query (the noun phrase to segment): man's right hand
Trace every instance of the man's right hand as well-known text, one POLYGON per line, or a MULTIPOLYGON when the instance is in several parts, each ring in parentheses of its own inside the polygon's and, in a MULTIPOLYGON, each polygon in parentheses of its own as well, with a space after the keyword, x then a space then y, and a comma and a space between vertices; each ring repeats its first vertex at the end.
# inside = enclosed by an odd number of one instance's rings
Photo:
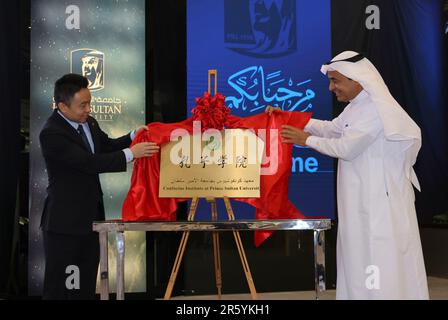
POLYGON ((271 116, 273 112, 277 112, 283 110, 279 107, 277 107, 269 106, 269 104, 265 110, 266 114, 267 112, 269 116, 271 116))
POLYGON ((155 143, 153 142, 143 142, 136 144, 130 148, 131 151, 133 155, 134 159, 136 159, 144 157, 148 157, 153 155, 159 152, 160 147, 155 143))

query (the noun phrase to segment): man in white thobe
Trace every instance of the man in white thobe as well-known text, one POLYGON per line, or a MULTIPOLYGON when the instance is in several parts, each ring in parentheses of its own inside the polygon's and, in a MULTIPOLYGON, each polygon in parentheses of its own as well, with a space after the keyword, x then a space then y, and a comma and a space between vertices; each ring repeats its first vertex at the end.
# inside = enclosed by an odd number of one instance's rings
MULTIPOLYGON (((338 221, 337 248, 337 276, 336 299, 428 299, 428 288, 414 202, 414 191, 412 185, 419 189, 419 185, 413 168, 421 143, 420 129, 406 113, 392 96, 377 70, 369 60, 356 52, 346 51, 337 56, 330 62, 322 66, 322 73, 327 74, 330 82, 329 90, 336 94, 338 101, 350 102, 341 114, 332 121, 311 120, 303 131, 290 126, 283 126, 281 135, 284 143, 292 143, 310 147, 321 153, 338 159, 337 186, 338 221)), ((268 107, 266 111, 271 114, 275 108, 268 107)))

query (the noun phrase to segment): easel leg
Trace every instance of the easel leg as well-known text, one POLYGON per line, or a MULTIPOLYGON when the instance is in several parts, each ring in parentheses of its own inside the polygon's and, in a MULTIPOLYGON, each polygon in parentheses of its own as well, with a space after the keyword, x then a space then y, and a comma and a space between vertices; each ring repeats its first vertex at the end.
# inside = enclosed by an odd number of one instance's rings
MULTIPOLYGON (((241 239, 240 235, 238 231, 233 231, 233 233, 240 257, 245 274, 249 287, 251 294, 253 300, 257 300, 258 298, 256 290, 249 266, 241 239)), ((226 205, 226 210, 230 220, 236 220, 229 200, 227 197, 224 197, 225 207, 226 205)))
MULTIPOLYGON (((170 277, 167 288, 165 293, 164 300, 170 300, 171 296, 180 266, 184 253, 186 245, 187 244, 190 232, 188 231, 184 231, 181 240, 176 257, 172 271, 170 277)), ((193 221, 197 208, 198 198, 193 198, 190 208, 188 217, 188 221, 193 221)))
MULTIPOLYGON (((220 248, 219 233, 217 232, 213 232, 212 234, 213 246, 214 262, 215 272, 215 278, 218 295, 218 299, 221 300, 222 296, 222 280, 221 263, 220 248)), ((213 199, 208 201, 211 203, 212 219, 213 221, 217 221, 218 219, 217 209, 216 205, 216 201, 217 200, 213 199)))

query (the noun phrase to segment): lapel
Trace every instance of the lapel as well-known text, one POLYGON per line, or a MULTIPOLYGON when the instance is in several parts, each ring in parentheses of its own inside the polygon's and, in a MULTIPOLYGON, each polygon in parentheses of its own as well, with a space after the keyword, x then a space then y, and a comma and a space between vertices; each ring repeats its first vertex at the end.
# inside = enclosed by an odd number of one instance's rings
POLYGON ((57 111, 57 109, 55 109, 51 117, 53 120, 61 130, 65 133, 74 141, 82 147, 87 151, 89 151, 83 141, 77 130, 72 127, 57 111))

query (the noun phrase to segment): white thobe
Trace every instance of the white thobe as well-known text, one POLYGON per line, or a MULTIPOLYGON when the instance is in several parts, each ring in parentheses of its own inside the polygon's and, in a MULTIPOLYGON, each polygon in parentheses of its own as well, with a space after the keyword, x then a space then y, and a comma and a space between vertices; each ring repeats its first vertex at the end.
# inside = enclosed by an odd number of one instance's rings
POLYGON ((311 120, 304 130, 312 134, 307 140, 307 145, 321 153, 338 159, 337 186, 338 221, 337 246, 337 276, 336 299, 428 299, 428 288, 414 203, 414 192, 411 182, 405 173, 406 161, 405 151, 412 142, 408 141, 390 141, 385 138, 381 119, 375 106, 367 93, 363 90, 345 109, 340 115, 332 121, 311 120))

